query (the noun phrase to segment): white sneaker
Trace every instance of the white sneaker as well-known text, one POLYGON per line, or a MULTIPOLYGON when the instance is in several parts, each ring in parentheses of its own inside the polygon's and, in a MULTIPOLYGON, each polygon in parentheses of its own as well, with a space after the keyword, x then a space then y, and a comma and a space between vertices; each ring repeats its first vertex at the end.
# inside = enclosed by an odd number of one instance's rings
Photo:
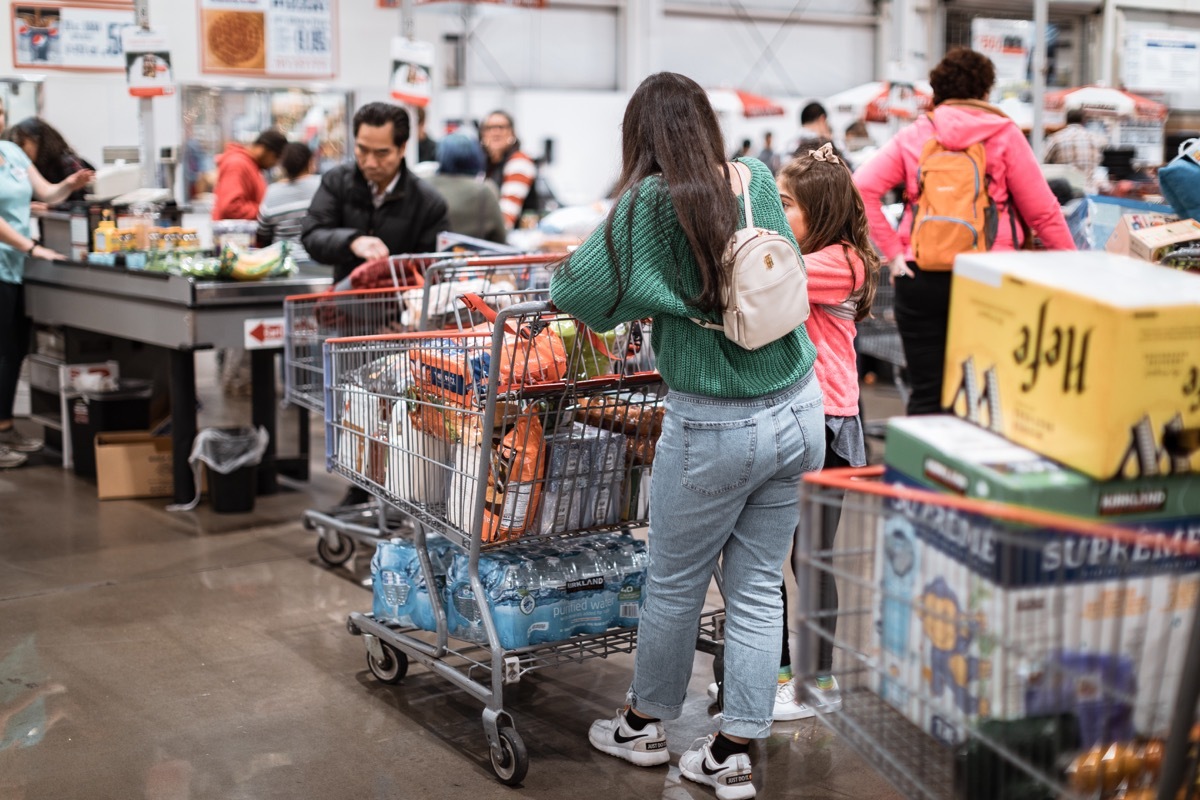
POLYGON ((655 766, 668 763, 670 758, 665 735, 665 730, 661 722, 649 722, 640 732, 627 726, 624 709, 618 709, 613 719, 605 719, 594 721, 589 731, 589 741, 597 750, 641 766, 655 766))
POLYGON ((748 800, 755 797, 756 791, 752 781, 752 773, 750 756, 744 753, 731 755, 725 762, 718 764, 712 756, 711 747, 714 735, 699 740, 679 758, 680 773, 686 778, 695 782, 711 786, 715 789, 718 800, 748 800))
POLYGON ((805 719, 815 716, 815 711, 809 706, 798 699, 795 680, 791 680, 778 684, 773 713, 773 721, 788 721, 805 719))
POLYGON ((806 699, 813 703, 821 713, 834 713, 842 709, 842 698, 839 685, 835 677, 830 676, 826 678, 816 678, 805 684, 806 699))
POLYGON ((718 702, 719 692, 719 685, 715 682, 711 682, 707 688, 706 693, 710 701, 714 703, 718 702))
POLYGON ((0 445, 0 469, 4 469, 20 467, 28 460, 26 455, 15 451, 5 446, 0 445))
POLYGON ((35 453, 43 449, 43 440, 23 436, 15 426, 0 432, 0 446, 19 453, 35 453))

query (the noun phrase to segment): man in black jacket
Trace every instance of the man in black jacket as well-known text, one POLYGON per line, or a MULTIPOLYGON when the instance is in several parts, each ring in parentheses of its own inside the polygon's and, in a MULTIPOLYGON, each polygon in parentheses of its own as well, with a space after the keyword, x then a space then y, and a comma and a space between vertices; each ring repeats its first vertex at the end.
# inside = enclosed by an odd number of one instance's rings
POLYGON ((438 232, 449 229, 448 206, 436 191, 408 171, 403 160, 410 131, 408 114, 403 107, 377 101, 361 107, 354 116, 355 163, 342 164, 325 174, 302 224, 302 245, 315 261, 333 266, 335 282, 343 280, 359 264, 395 254, 434 252, 438 232))

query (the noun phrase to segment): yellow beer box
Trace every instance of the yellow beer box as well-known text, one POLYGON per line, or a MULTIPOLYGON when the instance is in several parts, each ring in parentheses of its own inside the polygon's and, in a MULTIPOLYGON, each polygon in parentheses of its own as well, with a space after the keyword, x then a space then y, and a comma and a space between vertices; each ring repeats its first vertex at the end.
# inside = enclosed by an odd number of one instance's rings
POLYGON ((955 262, 947 341, 943 405, 957 415, 984 426, 1017 443, 1099 480, 1200 472, 1200 283, 1195 276, 1126 257, 1096 252, 1011 252, 960 255, 955 262))

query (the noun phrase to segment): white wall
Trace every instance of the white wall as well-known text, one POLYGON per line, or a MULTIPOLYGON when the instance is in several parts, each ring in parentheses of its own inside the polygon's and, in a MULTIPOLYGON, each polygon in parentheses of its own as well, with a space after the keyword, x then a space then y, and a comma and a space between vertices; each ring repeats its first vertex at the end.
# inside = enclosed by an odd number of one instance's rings
MULTIPOLYGON (((870 23, 877 9, 873 0, 810 0, 792 17, 795 0, 741 0, 749 18, 734 12, 728 0, 577 0, 540 10, 482 9, 473 29, 476 41, 468 56, 469 89, 446 89, 442 63, 435 70, 430 122, 435 137, 448 119, 476 118, 496 107, 512 110, 527 151, 540 156, 545 138, 554 139, 554 163, 547 169, 553 186, 568 202, 585 202, 603 195, 618 174, 619 124, 628 93, 648 73, 665 69, 686 73, 705 86, 742 88, 771 97, 787 109, 787 116, 761 120, 729 119, 725 126, 730 148, 743 137, 751 138, 757 151, 764 130, 771 130, 780 149, 796 134, 798 110, 808 98, 822 97, 883 75, 891 33, 870 23), (772 42, 773 59, 764 57, 764 42, 772 42), (640 41, 623 41, 629 30, 644 38, 640 41)), ((127 95, 121 74, 45 72, 45 116, 88 158, 98 162, 102 145, 135 145, 139 141, 137 103, 127 95)), ((386 99, 390 39, 401 32, 400 11, 377 8, 373 0, 339 0, 339 74, 327 84, 355 92, 357 103, 386 99)), ((230 86, 240 79, 200 73, 197 0, 150 0, 152 23, 169 34, 178 82, 230 86)), ((1195 26, 1200 16, 1166 11, 1200 11, 1200 0, 1120 0, 1129 26, 1167 24, 1195 26)), ((910 2, 909 42, 917 73, 925 73, 941 53, 929 45, 940 35, 924 2, 910 2)), ((438 59, 447 57, 444 35, 464 31, 459 15, 422 10, 415 15, 415 38, 434 42, 438 59)), ((180 110, 177 99, 154 100, 158 144, 178 143, 180 110)), ((0 35, 0 73, 13 74, 11 35, 0 35)), ((254 80, 254 85, 292 86, 295 82, 254 80)), ((3 0, 3 19, 10 19, 12 0, 3 0)))

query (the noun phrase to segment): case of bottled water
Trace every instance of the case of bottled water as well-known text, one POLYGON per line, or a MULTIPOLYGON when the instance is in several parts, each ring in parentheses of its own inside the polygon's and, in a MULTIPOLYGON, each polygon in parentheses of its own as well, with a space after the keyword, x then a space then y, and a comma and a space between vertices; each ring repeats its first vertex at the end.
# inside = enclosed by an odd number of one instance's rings
MULTIPOLYGON (((605 534, 569 540, 563 547, 534 542, 479 556, 480 578, 502 648, 509 649, 558 642, 581 633, 597 634, 616 626, 636 625, 640 613, 646 566, 645 545, 624 534, 605 534)), ((469 581, 469 562, 467 554, 457 553, 450 564, 445 590, 450 633, 458 638, 481 643, 487 641, 479 606, 469 581)))
POLYGON ((436 630, 436 621, 431 603, 431 597, 441 603, 448 568, 453 557, 454 547, 443 538, 430 535, 427 540, 436 585, 431 593, 425 581, 416 549, 412 542, 398 538, 380 542, 371 561, 373 584, 373 611, 376 618, 402 625, 431 631, 436 630))

